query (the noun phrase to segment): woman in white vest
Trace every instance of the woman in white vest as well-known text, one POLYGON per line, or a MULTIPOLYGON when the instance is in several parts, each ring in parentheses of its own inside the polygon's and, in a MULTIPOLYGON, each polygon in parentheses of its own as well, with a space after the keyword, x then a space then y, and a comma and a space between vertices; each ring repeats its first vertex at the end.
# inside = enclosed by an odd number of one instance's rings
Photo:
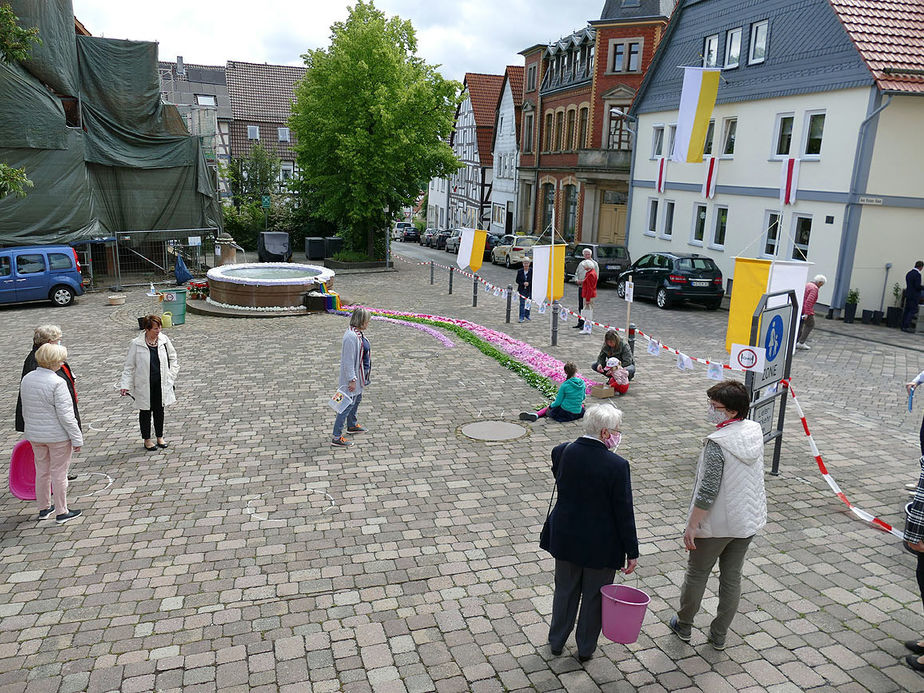
POLYGON ((740 598, 742 569, 748 548, 754 536, 766 523, 766 498, 764 486, 763 436, 760 424, 747 420, 750 398, 744 385, 736 381, 724 381, 709 388, 707 418, 716 428, 707 436, 698 463, 693 496, 683 537, 685 548, 690 552, 677 615, 670 620, 669 626, 682 641, 690 642, 694 617, 699 610, 707 581, 717 560, 719 564, 719 602, 716 616, 711 623, 708 640, 716 650, 724 650, 729 627, 736 613, 740 598))

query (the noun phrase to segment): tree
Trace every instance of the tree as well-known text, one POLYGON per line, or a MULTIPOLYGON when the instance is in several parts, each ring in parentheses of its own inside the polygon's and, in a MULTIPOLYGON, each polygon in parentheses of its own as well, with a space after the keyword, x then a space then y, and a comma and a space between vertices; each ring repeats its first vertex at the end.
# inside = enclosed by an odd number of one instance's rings
POLYGON ((256 142, 252 147, 248 156, 237 158, 232 158, 224 170, 229 182, 232 199, 235 206, 252 202, 259 202, 263 194, 271 194, 278 190, 281 165, 280 159, 265 149, 260 143, 256 142))
MULTIPOLYGON (((0 4, 0 61, 9 63, 25 60, 28 56, 33 44, 40 42, 37 28, 22 29, 18 24, 18 19, 9 4, 0 4)), ((32 187, 33 183, 27 177, 24 169, 13 168, 4 163, 0 163, 0 199, 10 194, 14 194, 20 197, 25 196, 27 187, 32 187)))
POLYGON ((448 144, 462 85, 446 79, 416 55, 417 41, 411 22, 395 17, 389 19, 369 1, 357 0, 346 21, 333 24, 330 47, 307 52, 303 57, 308 70, 297 88, 290 125, 296 136, 297 160, 308 188, 313 192, 315 213, 339 227, 347 248, 375 257, 376 239, 383 241, 388 228, 402 206, 415 199, 431 177, 449 175, 460 167, 448 144))

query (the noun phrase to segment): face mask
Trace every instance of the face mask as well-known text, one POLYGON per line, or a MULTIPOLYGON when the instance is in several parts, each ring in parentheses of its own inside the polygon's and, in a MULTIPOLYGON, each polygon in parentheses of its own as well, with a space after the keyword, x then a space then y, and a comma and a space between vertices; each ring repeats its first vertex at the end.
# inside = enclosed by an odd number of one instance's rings
POLYGON ((725 421, 727 417, 724 412, 716 409, 710 404, 708 409, 707 416, 708 421, 714 424, 719 424, 725 421))
POLYGON ((617 432, 610 434, 604 442, 607 448, 612 451, 615 451, 618 447, 621 441, 621 433, 617 431, 617 432))

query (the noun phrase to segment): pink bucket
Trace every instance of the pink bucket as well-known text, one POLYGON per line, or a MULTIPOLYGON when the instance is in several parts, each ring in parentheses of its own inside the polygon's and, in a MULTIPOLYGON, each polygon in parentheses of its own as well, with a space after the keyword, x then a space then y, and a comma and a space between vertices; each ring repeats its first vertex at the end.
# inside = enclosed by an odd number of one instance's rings
POLYGON ((601 587, 602 603, 602 632, 606 638, 616 643, 629 644, 636 642, 640 632, 650 598, 645 592, 629 586, 612 584, 601 587))
POLYGON ((35 485, 35 469, 33 448, 28 440, 21 440, 13 448, 10 465, 9 476, 9 488, 12 494, 22 500, 36 500, 35 485))

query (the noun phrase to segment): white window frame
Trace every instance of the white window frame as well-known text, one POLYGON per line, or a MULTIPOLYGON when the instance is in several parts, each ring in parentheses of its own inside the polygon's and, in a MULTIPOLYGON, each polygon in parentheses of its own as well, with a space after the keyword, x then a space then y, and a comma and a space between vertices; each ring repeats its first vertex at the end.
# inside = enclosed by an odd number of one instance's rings
POLYGON ((723 251, 727 242, 728 224, 728 215, 729 207, 724 205, 715 205, 712 211, 711 239, 708 248, 716 250, 723 251), (722 209, 726 214, 726 221, 724 231, 725 237, 720 244, 717 240, 718 225, 722 209))
POLYGON ((773 138, 771 142, 770 160, 784 160, 792 155, 795 120, 795 112, 776 113, 773 138), (792 130, 790 134, 790 138, 789 151, 785 153, 779 153, 779 140, 782 129, 782 120, 785 118, 792 118, 792 130))
MULTIPOLYGON (((735 125, 735 145, 737 140, 737 117, 728 117, 723 119, 722 137, 721 142, 720 153, 717 155, 722 159, 734 159, 734 150, 730 153, 725 153, 725 152, 732 121, 735 125)), ((713 146, 714 156, 715 154, 715 147, 713 146)))
POLYGON ((704 67, 716 67, 718 63, 719 34, 704 36, 703 44, 702 65, 704 67), (712 58, 710 61, 710 45, 712 49, 712 58))
POLYGON ((212 94, 195 94, 195 98, 197 106, 210 107, 217 107, 217 99, 216 95, 212 94), (206 101, 211 101, 211 103, 201 101, 204 99, 206 101))
POLYGON ((655 237, 657 232, 658 224, 659 199, 655 197, 649 197, 647 207, 647 221, 644 236, 655 237))
POLYGON ((769 20, 765 20, 751 24, 750 38, 748 52, 748 65, 759 64, 765 62, 768 53, 769 39, 769 20), (763 51, 763 55, 755 58, 755 50, 757 46, 757 36, 761 28, 764 28, 763 51))
POLYGON ((707 128, 706 137, 704 141, 704 154, 710 156, 714 155, 714 151, 715 143, 714 145, 715 133, 715 120, 711 119, 707 128))
POLYGON ((779 254, 780 244, 782 236, 781 232, 783 218, 782 211, 767 209, 764 214, 762 244, 761 256, 768 258, 776 258, 779 254), (769 236, 770 224, 770 220, 771 216, 777 216, 776 236, 774 240, 774 253, 768 253, 767 248, 769 236))
POLYGON ((661 156, 664 156, 663 152, 664 148, 664 144, 665 124, 656 124, 652 126, 652 133, 651 154, 650 159, 654 160, 661 156), (660 132, 660 147, 655 147, 659 140, 658 135, 660 132))
POLYGON ((675 123, 667 126, 667 151, 665 156, 669 157, 672 155, 676 138, 677 124, 675 123))
POLYGON ((789 245, 788 259, 792 259, 808 261, 808 252, 811 239, 811 234, 813 230, 813 215, 806 213, 792 214, 791 227, 791 242, 789 245), (796 237, 798 223, 800 219, 808 219, 810 223, 809 242, 805 248, 804 257, 793 257, 798 246, 802 245, 797 243, 797 235, 796 237))
POLYGON ((659 237, 666 240, 672 240, 673 236, 673 231, 674 221, 676 217, 676 201, 672 199, 664 199, 663 206, 664 213, 661 214, 661 219, 659 231, 659 237), (670 218, 670 227, 667 226, 668 218, 670 218), (671 211, 670 215, 666 214, 669 208, 671 211))
POLYGON ((701 203, 694 203, 693 208, 692 222, 689 240, 688 243, 693 246, 699 247, 703 247, 706 233, 707 231, 708 209, 708 205, 701 203), (701 208, 703 212, 703 239, 698 241, 695 237, 697 222, 699 216, 698 212, 701 208))
POLYGON ((247 140, 260 140, 260 129, 258 125, 247 125, 247 140))
POLYGON ((279 142, 291 142, 291 135, 289 127, 277 127, 277 137, 279 142))
POLYGON ((726 39, 724 69, 732 69, 740 66, 740 56, 742 40, 742 28, 738 27, 727 32, 726 39), (733 63, 731 59, 732 47, 735 37, 737 37, 737 52, 733 63))
MULTIPOLYGON (((811 120, 813 116, 824 116, 826 125, 826 109, 807 110, 804 115, 802 137, 800 150, 802 160, 817 161, 821 159, 821 152, 814 154, 807 153, 808 140, 809 136, 811 120)), ((823 125, 821 147, 823 147, 824 135, 824 127, 823 125)))

